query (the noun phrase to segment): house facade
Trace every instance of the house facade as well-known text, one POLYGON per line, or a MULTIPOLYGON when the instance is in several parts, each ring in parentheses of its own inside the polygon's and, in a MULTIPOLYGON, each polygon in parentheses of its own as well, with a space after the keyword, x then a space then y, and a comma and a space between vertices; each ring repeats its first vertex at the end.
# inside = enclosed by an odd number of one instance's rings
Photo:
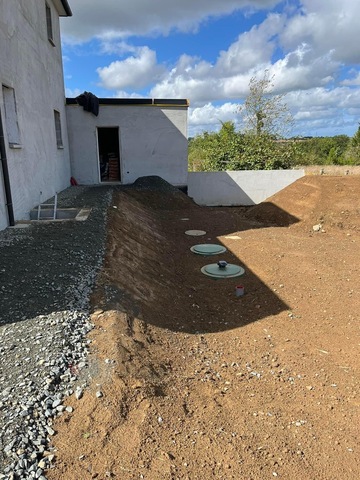
POLYGON ((0 230, 17 221, 28 217, 29 210, 39 203, 40 193, 43 201, 67 187, 71 173, 66 118, 59 17, 72 16, 67 0, 11 0, 0 2, 0 206, 0 230))

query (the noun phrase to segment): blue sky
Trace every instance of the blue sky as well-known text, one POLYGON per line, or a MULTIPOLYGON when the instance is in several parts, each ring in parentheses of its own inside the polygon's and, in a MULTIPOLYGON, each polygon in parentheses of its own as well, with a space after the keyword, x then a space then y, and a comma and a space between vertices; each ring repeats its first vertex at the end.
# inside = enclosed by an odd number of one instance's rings
POLYGON ((74 17, 61 19, 62 41, 66 95, 73 97, 87 90, 100 97, 186 98, 190 100, 189 119, 189 136, 219 129, 223 121, 233 120, 240 130, 242 127, 238 109, 248 94, 249 82, 252 77, 262 78, 266 70, 274 80, 273 94, 286 93, 285 100, 295 119, 292 135, 323 136, 345 134, 351 136, 356 132, 360 118, 360 31, 358 27, 360 0, 131 0, 69 0, 74 17))

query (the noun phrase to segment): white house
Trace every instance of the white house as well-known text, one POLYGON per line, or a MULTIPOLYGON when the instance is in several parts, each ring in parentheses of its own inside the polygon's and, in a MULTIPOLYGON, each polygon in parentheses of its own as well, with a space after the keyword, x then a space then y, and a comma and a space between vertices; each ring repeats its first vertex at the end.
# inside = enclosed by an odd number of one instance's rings
POLYGON ((17 220, 27 218, 30 209, 39 202, 40 191, 44 200, 67 187, 71 176, 65 107, 65 102, 59 20, 59 16, 71 16, 71 11, 67 0, 9 0, 0 2, 0 153, 1 158, 0 175, 0 230, 17 220))
POLYGON ((98 109, 94 114, 80 106, 75 99, 67 99, 67 118, 72 175, 78 183, 88 185, 111 182, 132 183, 140 176, 157 175, 174 185, 183 186, 187 184, 188 163, 187 154, 187 119, 188 101, 170 99, 108 99, 98 99, 98 109))
POLYGON ((73 15, 66 0, 0 0, 0 220, 0 231, 18 220, 28 219, 32 208, 68 187, 72 176, 80 184, 92 185, 106 182, 131 183, 141 176, 158 175, 175 185, 187 185, 187 118, 188 102, 183 100, 121 99, 99 99, 84 91, 85 105, 79 105, 79 98, 65 100, 59 18, 73 15), (95 101, 96 112, 88 111, 86 100, 95 101))

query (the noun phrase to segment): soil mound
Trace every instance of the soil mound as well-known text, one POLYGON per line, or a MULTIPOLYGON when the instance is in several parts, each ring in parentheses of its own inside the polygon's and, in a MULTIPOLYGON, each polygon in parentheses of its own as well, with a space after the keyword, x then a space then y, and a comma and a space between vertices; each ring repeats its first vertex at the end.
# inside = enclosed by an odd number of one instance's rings
POLYGON ((143 190, 162 191, 160 192, 171 193, 178 192, 179 190, 178 188, 172 185, 161 177, 157 176, 144 176, 139 178, 132 184, 136 189, 143 190))
POLYGON ((196 208, 196 204, 182 191, 178 188, 172 185, 162 178, 158 176, 145 176, 143 177, 139 177, 134 183, 129 190, 130 194, 135 197, 146 206, 150 207, 157 210, 169 209, 196 208))
POLYGON ((360 186, 360 176, 343 177, 305 176, 260 204, 250 208, 245 216, 258 222, 282 226, 288 220, 295 217, 299 222, 289 221, 289 223, 297 223, 301 227, 311 228, 315 225, 321 225, 322 228, 333 229, 360 230, 360 202, 359 198, 360 186))

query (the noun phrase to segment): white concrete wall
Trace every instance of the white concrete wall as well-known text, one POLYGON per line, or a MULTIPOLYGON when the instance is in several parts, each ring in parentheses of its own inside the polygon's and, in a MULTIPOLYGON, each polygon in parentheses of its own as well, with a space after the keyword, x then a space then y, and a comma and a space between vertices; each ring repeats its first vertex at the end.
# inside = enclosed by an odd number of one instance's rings
POLYGON ((244 206, 257 204, 265 200, 303 176, 304 176, 304 170, 278 170, 248 171, 201 172, 189 172, 188 177, 188 194, 198 205, 215 206, 244 206))
POLYGON ((176 106, 167 107, 152 105, 100 105, 98 118, 89 112, 84 111, 82 107, 77 105, 67 105, 67 118, 71 159, 72 174, 79 184, 88 185, 100 183, 99 175, 97 137, 97 127, 119 127, 121 183, 126 184, 132 183, 141 176, 156 175, 161 177, 173 185, 186 185, 188 164, 187 117, 187 108, 176 106))
MULTIPOLYGON (((29 210, 39 202, 39 192, 42 191, 44 200, 52 196, 55 191, 61 191, 69 185, 70 175, 70 164, 67 133, 61 47, 60 38, 59 17, 52 0, 46 0, 52 11, 54 47, 48 40, 46 23, 45 2, 41 0, 13 0, 0 3, 0 105, 4 129, 15 220, 27 218, 29 210), (13 88, 15 92, 18 122, 20 134, 20 148, 10 148, 8 141, 2 85, 13 88), (60 112, 64 149, 57 148, 54 122, 54 108, 60 112)), ((0 228, 4 227, 4 218, 1 219, 0 228)), ((3 210, 0 206, 0 214, 3 218, 3 210)))

